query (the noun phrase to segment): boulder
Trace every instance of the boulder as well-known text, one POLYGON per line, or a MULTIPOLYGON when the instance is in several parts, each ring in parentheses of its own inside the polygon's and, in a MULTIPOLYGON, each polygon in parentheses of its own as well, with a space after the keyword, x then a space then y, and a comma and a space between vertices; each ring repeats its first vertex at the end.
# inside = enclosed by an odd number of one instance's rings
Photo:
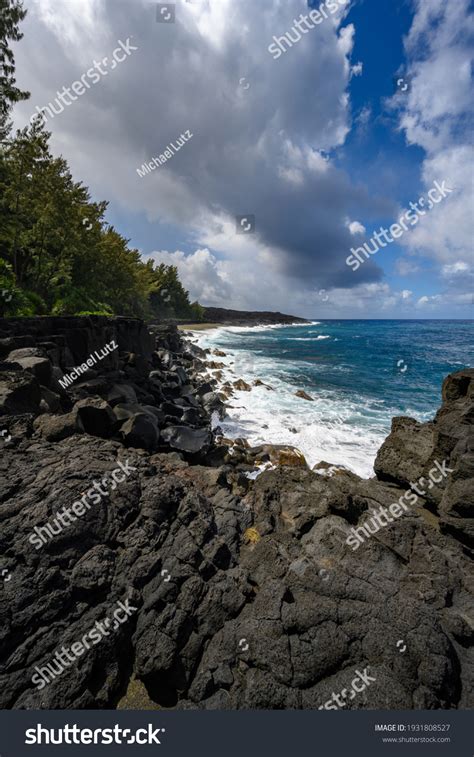
POLYGON ((36 378, 31 374, 27 372, 23 373, 13 372, 2 372, 0 375, 0 415, 17 415, 27 413, 38 414, 41 398, 40 385, 36 378))
POLYGON ((57 442, 67 438, 75 434, 84 432, 84 428, 78 415, 75 411, 66 414, 60 415, 43 414, 34 421, 34 429, 39 436, 50 442, 57 442))
POLYGON ((172 416, 180 419, 183 413, 183 408, 178 405, 168 401, 166 401, 161 404, 160 408, 162 412, 169 416, 172 416))
POLYGON ((61 399, 60 395, 43 386, 40 387, 41 397, 41 405, 45 408, 46 412, 54 413, 60 410, 61 404, 61 399))
POLYGON ((272 386, 266 384, 259 379, 256 379, 253 383, 254 386, 261 386, 265 387, 268 391, 273 391, 273 387, 270 387, 272 386))
POLYGON ((114 407, 113 411, 116 419, 119 423, 123 423, 126 420, 136 415, 149 415, 158 422, 158 424, 162 423, 166 414, 157 407, 150 405, 143 405, 136 403, 120 403, 114 407))
POLYGON ((233 386, 236 390, 249 392, 250 390, 251 392, 252 387, 242 379, 239 379, 233 382, 233 386))
POLYGON ((187 373, 183 367, 174 365, 171 369, 171 374, 174 374, 178 379, 180 384, 186 384, 188 379, 187 373))
POLYGON ((129 384, 115 384, 110 390, 107 397, 108 403, 113 407, 118 404, 127 403, 137 403, 137 398, 135 390, 129 384))
POLYGON ((161 433, 161 437, 163 441, 174 449, 192 454, 206 451, 210 445, 212 438, 210 432, 206 429, 195 429, 180 425, 166 427, 161 433))
POLYGON ((190 408, 185 410, 182 416, 182 420, 184 424, 193 426, 200 425, 203 420, 203 415, 200 411, 195 408, 190 408))
POLYGON ((220 394, 213 392, 209 392, 202 396, 202 402, 203 406, 208 413, 217 412, 221 419, 225 416, 225 406, 223 402, 223 398, 218 395, 220 394))
POLYGON ((375 473, 380 480, 393 481, 402 485, 409 485, 409 481, 415 481, 423 476, 426 466, 433 457, 436 444, 436 437, 434 425, 430 423, 423 424, 409 417, 396 417, 392 419, 391 432, 378 451, 374 465, 375 473))
POLYGON ((308 401, 314 401, 314 399, 303 390, 298 390, 295 392, 295 396, 308 401))
POLYGON ((194 392, 196 396, 201 396, 201 397, 205 394, 213 391, 214 387, 214 382, 212 383, 208 381, 205 382, 200 384, 196 390, 194 392))
POLYGON ((301 468, 307 468, 306 460, 302 452, 295 447, 288 445, 282 445, 264 444, 257 447, 249 448, 248 453, 249 457, 254 459, 257 463, 269 461, 274 466, 283 466, 301 468))
POLYGON ((159 440, 159 429, 157 420, 150 415, 150 414, 135 414, 124 422, 120 430, 120 434, 126 446, 153 451, 157 449, 159 440))
POLYGON ((73 411, 77 413, 86 433, 104 438, 108 438, 112 433, 116 424, 116 418, 112 409, 105 400, 99 398, 89 397, 78 401, 74 406, 73 411))
POLYGON ((16 362, 21 359, 26 359, 38 357, 45 357, 43 350, 37 347, 24 347, 10 351, 8 355, 8 361, 12 362, 16 362))
POLYGON ((29 347, 12 350, 7 357, 8 362, 18 364, 23 370, 27 370, 35 376, 42 385, 49 385, 52 377, 52 364, 42 349, 29 347))

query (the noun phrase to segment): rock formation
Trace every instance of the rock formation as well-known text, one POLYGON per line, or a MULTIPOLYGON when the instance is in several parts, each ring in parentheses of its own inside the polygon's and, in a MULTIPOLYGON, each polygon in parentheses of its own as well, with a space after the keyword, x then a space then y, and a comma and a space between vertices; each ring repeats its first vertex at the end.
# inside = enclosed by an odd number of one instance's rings
POLYGON ((473 696, 471 547, 474 488, 474 370, 462 370, 444 380, 442 407, 430 424, 397 417, 377 457, 374 479, 364 480, 348 471, 324 466, 313 472, 291 448, 249 447, 244 440, 231 442, 210 431, 210 415, 224 412, 213 381, 201 376, 206 353, 182 341, 174 327, 147 328, 134 319, 50 318, 2 322, 0 345, 1 514, 0 545, 0 708, 107 708, 136 706, 154 708, 319 708, 333 693, 348 688, 356 670, 368 669, 375 682, 343 705, 348 709, 466 709, 473 696), (125 598, 135 609, 128 620, 104 636, 40 690, 31 679, 37 670, 45 669, 56 651, 79 642, 125 598), (436 461, 450 471, 403 515, 368 537, 355 550, 346 542, 352 529, 362 528, 371 513, 398 501, 412 484, 428 476, 436 461), (29 537, 122 463, 132 468, 129 476, 37 550, 29 537), (62 376, 112 339, 118 346, 113 353, 65 390, 58 384, 62 376), (244 473, 267 460, 272 467, 252 481, 244 473))

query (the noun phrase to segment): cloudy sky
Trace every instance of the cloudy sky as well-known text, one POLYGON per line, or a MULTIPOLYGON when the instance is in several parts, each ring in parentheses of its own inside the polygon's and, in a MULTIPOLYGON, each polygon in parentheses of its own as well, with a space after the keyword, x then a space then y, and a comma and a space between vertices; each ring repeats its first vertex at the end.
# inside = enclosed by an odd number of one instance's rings
POLYGON ((147 258, 177 264, 185 287, 204 304, 245 309, 273 309, 316 318, 473 318, 473 174, 471 61, 474 33, 474 14, 470 0, 338 0, 328 4, 319 24, 299 32, 294 21, 309 13, 308 0, 179 0, 159 6, 147 0, 24 0, 29 12, 23 25, 24 39, 15 46, 18 86, 31 90, 31 99, 15 108, 15 125, 22 128, 38 107, 48 106, 64 88, 85 77, 90 86, 48 121, 54 152, 66 156, 75 177, 90 187, 93 199, 110 201, 107 219, 147 258), (364 245, 381 226, 388 228, 438 181, 452 190, 395 240, 381 248, 355 271, 345 262, 352 249, 364 245), (143 177, 136 171, 186 134, 182 148, 143 177), (292 41, 278 57, 272 43, 289 31, 292 41), (117 66, 110 62, 120 40, 130 52, 117 66), (237 216, 256 219, 248 233, 238 233, 237 216), (107 56, 99 77, 86 73, 107 56))

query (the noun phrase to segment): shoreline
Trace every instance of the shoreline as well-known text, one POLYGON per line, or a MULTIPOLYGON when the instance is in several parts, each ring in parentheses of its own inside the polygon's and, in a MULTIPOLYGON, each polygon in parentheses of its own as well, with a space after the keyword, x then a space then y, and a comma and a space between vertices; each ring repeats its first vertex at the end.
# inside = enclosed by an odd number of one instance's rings
MULTIPOLYGON (((351 428, 342 425, 344 421, 338 416, 328 423, 325 403, 307 395, 309 389, 299 382, 282 382, 267 375, 268 366, 259 363, 246 349, 229 348, 221 343, 208 344, 205 335, 210 328, 201 331, 182 333, 190 347, 204 351, 199 356, 202 363, 202 378, 214 384, 214 391, 223 404, 225 414, 213 417, 212 430, 221 429, 222 437, 239 445, 242 440, 249 450, 265 447, 274 450, 285 449, 297 465, 303 464, 307 469, 319 472, 329 470, 325 475, 332 475, 332 470, 341 469, 368 480, 374 477, 373 464, 378 450, 390 429, 368 449, 361 442, 356 454, 347 453, 341 435, 351 428), (333 444, 327 444, 328 431, 333 444)), ((256 329, 269 331, 279 326, 283 328, 320 325, 320 321, 312 321, 305 324, 262 324, 258 326, 241 327, 244 331, 256 329)), ((217 324, 221 330, 239 331, 239 327, 217 324)), ((256 464, 254 473, 258 476, 266 468, 256 464)))
MULTIPOLYGON (((460 624, 468 606, 468 553, 473 537, 471 513, 458 505, 469 501, 472 484, 468 442, 474 416, 474 368, 452 373, 443 383, 441 408, 428 424, 399 416, 378 452, 374 479, 364 479, 343 468, 311 470, 300 456, 283 445, 260 444, 252 447, 243 440, 214 439, 209 426, 211 412, 225 411, 213 380, 200 374, 217 355, 203 350, 173 326, 157 325, 150 330, 133 320, 117 319, 112 324, 119 347, 82 381, 59 393, 57 375, 68 368, 71 348, 81 348, 80 359, 110 339, 110 322, 92 322, 85 316, 66 322, 60 318, 11 324, 3 342, 2 425, 11 437, 4 442, 1 461, 5 477, 4 508, 4 559, 11 612, 5 615, 3 663, 7 672, 0 696, 3 709, 133 709, 137 701, 151 709, 239 710, 320 709, 331 690, 342 690, 353 670, 367 667, 382 684, 386 709, 422 710, 421 688, 432 709, 464 709, 470 693, 463 688, 470 662, 463 643, 469 630, 460 624), (87 635, 96 618, 108 617, 117 603, 130 601, 135 618, 101 644, 83 649, 85 664, 66 666, 59 687, 51 674, 41 691, 31 686, 34 669, 47 670, 53 650, 87 635), (83 496, 92 498, 97 483, 111 477, 118 483, 86 516, 74 518, 83 496), (32 529, 44 529, 54 513, 64 527, 38 552, 26 537, 32 529), (427 481, 436 469, 433 486, 424 488, 408 511, 396 509, 414 482, 427 481), (400 669, 397 639, 407 640, 413 665, 400 669), (50 633, 44 634, 44 608, 53 608, 50 633), (130 473, 125 481, 113 477, 121 462, 130 473), (409 634, 414 626, 422 637, 415 646, 409 634), (383 658, 378 645, 364 640, 383 639, 383 658), (132 664, 122 665, 125 648, 132 664), (266 467, 255 479, 248 473, 266 467), (96 670, 105 671, 97 686, 96 670), (32 638, 29 655, 22 654, 32 638)), ((381 694, 376 690, 373 698, 364 708, 377 709, 381 694)))
POLYGON ((201 331, 210 330, 218 328, 221 324, 211 323, 191 323, 189 324, 178 324, 177 327, 178 331, 182 332, 197 331, 201 331))

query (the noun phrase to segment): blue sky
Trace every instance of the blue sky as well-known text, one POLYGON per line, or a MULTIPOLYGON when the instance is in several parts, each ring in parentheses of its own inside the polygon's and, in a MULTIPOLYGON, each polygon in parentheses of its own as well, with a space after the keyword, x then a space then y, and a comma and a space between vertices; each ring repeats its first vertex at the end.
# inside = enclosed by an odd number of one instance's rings
POLYGON ((177 1, 175 24, 156 23, 154 4, 140 0, 70 0, 60 8, 50 0, 26 0, 29 12, 17 53, 18 82, 32 91, 32 102, 19 105, 15 116, 20 127, 35 106, 51 103, 60 88, 80 77, 93 60, 111 52, 118 39, 133 38, 137 51, 49 124, 54 151, 64 153, 77 177, 90 187, 94 199, 109 199, 108 220, 147 257, 177 265, 186 288, 204 304, 253 309, 276 309, 312 317, 472 317, 472 62, 474 22, 470 0, 336 0, 342 8, 328 10, 318 24, 298 34, 295 21, 310 12, 304 0, 177 1), (352 247, 360 248, 380 226, 389 227, 436 182, 451 184, 454 191, 396 240, 366 260, 355 273, 345 261, 352 247), (141 178, 136 169, 159 154, 187 128, 193 137, 165 164, 141 178), (255 234, 236 234, 236 215, 255 215, 255 234), (293 36, 276 60, 269 50, 270 43, 288 33, 293 36), (402 76, 411 82, 408 91, 395 91, 393 82, 402 76))

